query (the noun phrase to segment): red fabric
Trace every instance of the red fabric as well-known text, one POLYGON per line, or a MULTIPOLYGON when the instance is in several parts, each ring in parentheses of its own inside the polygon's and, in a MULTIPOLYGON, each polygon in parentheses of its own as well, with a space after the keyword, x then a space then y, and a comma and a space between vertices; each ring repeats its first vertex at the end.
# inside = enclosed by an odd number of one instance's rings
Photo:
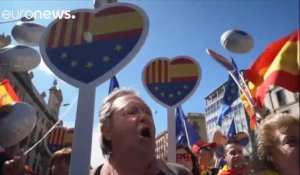
POLYGON ((195 154, 199 152, 200 149, 205 147, 209 146, 213 148, 217 148, 215 147, 217 146, 215 142, 210 142, 210 143, 203 140, 199 140, 196 144, 194 144, 192 148, 192 152, 195 154))
POLYGON ((7 103, 11 104, 9 103, 15 102, 19 102, 20 100, 10 83, 8 79, 4 79, 0 81, 0 107, 6 105, 7 103), (6 100, 7 99, 9 100, 6 100))
MULTIPOLYGON (((247 80, 251 81, 257 89, 255 96, 260 102, 262 104, 264 104, 264 99, 266 91, 269 85, 273 85, 280 86, 290 91, 295 92, 299 92, 300 87, 298 82, 300 77, 299 78, 299 73, 295 75, 287 71, 282 68, 288 66, 285 64, 297 64, 297 58, 299 55, 299 51, 294 48, 288 51, 286 46, 287 42, 292 42, 297 44, 299 49, 299 37, 300 29, 298 29, 291 34, 276 41, 271 43, 266 49, 250 67, 249 69, 245 71, 244 76, 247 80), (278 70, 269 69, 270 65, 276 65, 281 68, 278 70), (269 70, 269 73, 267 77, 265 77, 266 73, 269 70), (284 56, 283 53, 289 55, 289 56, 284 56), (291 55, 295 57, 288 57, 291 55)), ((293 67, 293 71, 295 72, 299 71, 299 65, 297 68, 293 67)))

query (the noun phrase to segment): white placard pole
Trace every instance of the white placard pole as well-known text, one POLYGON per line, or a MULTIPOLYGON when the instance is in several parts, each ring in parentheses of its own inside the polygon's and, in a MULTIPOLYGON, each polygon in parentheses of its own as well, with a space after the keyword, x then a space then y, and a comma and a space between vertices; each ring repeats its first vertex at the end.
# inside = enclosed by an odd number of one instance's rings
POLYGON ((79 88, 79 93, 77 109, 76 119, 72 149, 71 161, 70 166, 70 170, 69 175, 89 175, 90 166, 91 148, 93 129, 94 108, 95 100, 95 88, 93 87, 84 86, 79 88))
POLYGON ((169 107, 171 108, 167 108, 168 122, 168 162, 176 163, 176 121, 175 108, 173 107, 169 107))

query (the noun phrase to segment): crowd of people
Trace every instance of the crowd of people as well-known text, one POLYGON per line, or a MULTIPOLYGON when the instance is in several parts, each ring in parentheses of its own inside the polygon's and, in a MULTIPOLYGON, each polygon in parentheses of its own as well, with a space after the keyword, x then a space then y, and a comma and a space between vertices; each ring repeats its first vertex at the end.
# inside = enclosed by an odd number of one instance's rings
MULTIPOLYGON (((266 117, 259 125, 257 131, 257 138, 258 148, 257 155, 260 161, 258 162, 249 162, 244 158, 242 145, 235 139, 231 139, 223 146, 224 154, 220 156, 216 160, 216 143, 200 140, 190 148, 184 145, 177 145, 176 150, 176 163, 171 163, 160 160, 155 157, 155 127, 152 113, 148 105, 137 95, 135 91, 127 89, 116 89, 105 98, 100 110, 101 150, 106 159, 105 163, 91 170, 90 175, 246 175, 250 174, 265 175, 299 175, 299 116, 295 116, 291 114, 278 114, 266 117)), ((52 155, 49 165, 49 175, 68 175, 71 153, 71 148, 65 148, 52 155)), ((7 175, 34 175, 34 173, 26 170, 25 161, 25 156, 21 154, 5 162, 2 166, 2 174, 7 175)))

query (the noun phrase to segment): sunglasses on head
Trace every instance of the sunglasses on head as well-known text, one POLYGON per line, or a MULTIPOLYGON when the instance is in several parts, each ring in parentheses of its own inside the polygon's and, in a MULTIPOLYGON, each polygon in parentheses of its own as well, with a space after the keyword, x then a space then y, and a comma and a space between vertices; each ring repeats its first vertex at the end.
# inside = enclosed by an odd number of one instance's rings
POLYGON ((187 153, 183 154, 176 154, 176 159, 177 161, 181 161, 183 159, 186 161, 190 161, 191 159, 191 154, 187 153))

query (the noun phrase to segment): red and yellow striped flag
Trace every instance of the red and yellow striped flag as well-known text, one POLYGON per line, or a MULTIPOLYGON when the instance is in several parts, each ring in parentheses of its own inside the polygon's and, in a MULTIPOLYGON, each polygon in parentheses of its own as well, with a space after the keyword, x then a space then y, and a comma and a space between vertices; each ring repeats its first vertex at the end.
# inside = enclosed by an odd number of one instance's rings
MULTIPOLYGON (((251 106, 246 97, 244 93, 242 93, 240 97, 242 101, 246 111, 248 114, 250 121, 250 126, 251 130, 255 130, 257 126, 256 116, 255 115, 252 111, 251 106)), ((256 87, 250 82, 248 82, 248 87, 252 96, 254 96, 256 91, 256 87)))
POLYGON ((299 92, 299 69, 300 65, 299 56, 299 39, 300 29, 298 29, 289 35, 274 42, 270 44, 254 63, 250 67, 244 74, 245 78, 252 82, 257 89, 254 96, 258 99, 261 104, 264 104, 264 99, 266 91, 269 85, 273 85, 280 86, 292 92, 299 92))
POLYGON ((8 79, 4 79, 0 81, 0 107, 4 106, 5 105, 20 101, 19 97, 17 96, 8 79))

